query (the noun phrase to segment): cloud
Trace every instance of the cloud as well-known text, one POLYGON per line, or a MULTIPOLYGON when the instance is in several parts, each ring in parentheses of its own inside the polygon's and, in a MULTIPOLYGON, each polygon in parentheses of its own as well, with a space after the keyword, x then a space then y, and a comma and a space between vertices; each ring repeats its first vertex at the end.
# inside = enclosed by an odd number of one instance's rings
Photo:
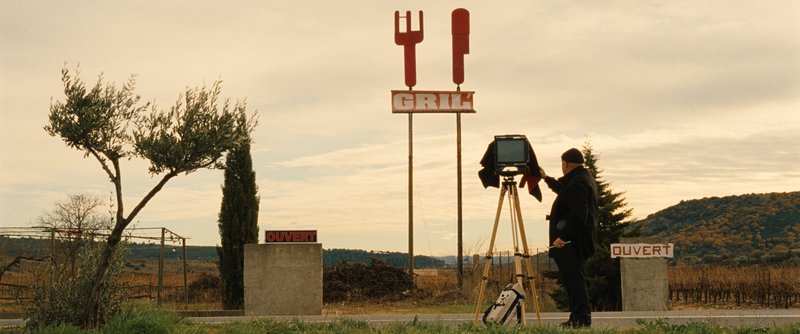
MULTIPOLYGON (((402 48, 392 42, 394 10, 425 10, 425 41, 417 47, 418 89, 451 89, 449 15, 454 3, 415 1, 398 4, 385 2, 249 1, 226 4, 208 1, 76 3, 1 3, 0 9, 0 143, 0 209, 6 225, 23 225, 68 193, 88 191, 105 198, 111 187, 97 163, 43 133, 50 100, 63 98, 58 74, 66 60, 71 68, 79 63, 85 80, 91 82, 102 71, 108 81, 122 82, 132 73, 138 73, 137 93, 167 109, 184 89, 223 79, 223 96, 247 100, 248 109, 259 111, 260 124, 254 134, 253 157, 262 198, 261 228, 318 228, 326 247, 405 250, 407 239, 408 117, 389 113, 389 90, 402 88, 402 48)), ((800 5, 793 1, 672 3, 619 1, 592 3, 510 1, 499 3, 468 1, 458 4, 471 10, 471 52, 466 57, 466 80, 461 89, 476 91, 476 114, 462 115, 465 244, 485 242, 496 208, 498 189, 482 189, 475 176, 482 153, 495 134, 526 133, 533 143, 542 166, 558 175, 558 157, 568 147, 580 147, 588 137, 601 156, 601 166, 615 190, 623 191, 638 218, 688 198, 742 193, 798 190, 798 173, 786 166, 798 165, 800 86, 800 5)), ((415 240, 435 253, 453 253, 456 210, 454 115, 416 115, 414 119, 414 162, 415 240)), ((177 177, 145 208, 140 218, 142 226, 174 225, 177 233, 192 234, 192 242, 214 245, 222 175, 218 170, 177 177)), ((131 160, 124 165, 127 204, 137 201, 154 183, 143 162, 131 160)), ((554 195, 546 191, 544 204, 524 198, 523 209, 533 245, 547 243, 543 218, 554 195)))

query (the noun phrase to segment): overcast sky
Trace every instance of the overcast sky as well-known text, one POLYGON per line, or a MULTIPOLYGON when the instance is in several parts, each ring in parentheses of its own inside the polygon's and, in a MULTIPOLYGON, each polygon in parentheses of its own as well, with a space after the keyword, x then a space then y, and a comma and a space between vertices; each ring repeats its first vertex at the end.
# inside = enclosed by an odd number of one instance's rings
MULTIPOLYGON (((800 190, 800 1, 272 1, 0 1, 0 226, 27 226, 69 194, 88 193, 107 201, 113 188, 98 163, 44 132, 51 101, 64 99, 59 70, 79 66, 82 79, 92 85, 101 71, 107 82, 123 83, 132 73, 137 75, 137 94, 165 110, 185 89, 223 80, 223 96, 247 101, 248 109, 259 113, 252 152, 261 198, 260 229, 317 229, 324 248, 407 251, 407 116, 391 113, 390 89, 404 89, 403 48, 393 43, 393 11, 424 10, 424 41, 416 47, 418 90, 452 90, 450 12, 461 6, 471 11, 470 54, 465 57, 465 90, 475 91, 476 114, 462 115, 465 253, 485 252, 500 190, 482 187, 477 176, 481 155, 495 134, 526 134, 548 174, 560 176, 559 154, 571 147, 581 147, 588 138, 599 156, 604 178, 624 194, 635 217, 641 218, 684 200, 715 196, 800 190)), ((415 254, 456 254, 456 124, 454 114, 414 116, 415 254)), ((137 217, 137 227, 163 226, 190 238, 189 245, 218 245, 217 217, 221 198, 222 172, 206 170, 173 179, 137 217)), ((546 246, 545 216, 555 195, 545 190, 543 204, 524 194, 521 207, 532 247, 546 246)), ((132 207, 156 182, 141 159, 123 162, 124 191, 127 207, 132 207)), ((510 248, 510 228, 504 213, 498 248, 510 248)))

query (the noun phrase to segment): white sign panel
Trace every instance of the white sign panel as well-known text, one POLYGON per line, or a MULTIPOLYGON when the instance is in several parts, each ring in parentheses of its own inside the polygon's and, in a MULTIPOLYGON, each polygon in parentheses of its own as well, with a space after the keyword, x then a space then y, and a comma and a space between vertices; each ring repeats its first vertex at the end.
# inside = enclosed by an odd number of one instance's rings
POLYGON ((454 113, 458 112, 465 113, 476 113, 473 105, 474 97, 474 92, 470 91, 404 91, 392 90, 391 92, 393 113, 454 113))
POLYGON ((634 244, 624 244, 616 243, 611 245, 611 258, 623 257, 638 258, 645 258, 658 257, 673 258, 673 252, 674 246, 672 243, 662 244, 646 244, 642 243, 634 244))

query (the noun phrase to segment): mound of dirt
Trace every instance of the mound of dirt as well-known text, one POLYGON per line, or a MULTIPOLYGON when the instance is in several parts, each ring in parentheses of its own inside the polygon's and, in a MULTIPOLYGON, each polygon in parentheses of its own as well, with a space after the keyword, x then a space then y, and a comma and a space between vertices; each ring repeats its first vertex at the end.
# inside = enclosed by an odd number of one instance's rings
POLYGON ((327 303, 332 302, 373 300, 377 299, 386 300, 398 300, 403 298, 414 289, 414 284, 412 279, 404 270, 392 267, 377 259, 373 259, 369 265, 355 262, 343 262, 337 265, 326 267, 323 274, 323 301, 327 303))

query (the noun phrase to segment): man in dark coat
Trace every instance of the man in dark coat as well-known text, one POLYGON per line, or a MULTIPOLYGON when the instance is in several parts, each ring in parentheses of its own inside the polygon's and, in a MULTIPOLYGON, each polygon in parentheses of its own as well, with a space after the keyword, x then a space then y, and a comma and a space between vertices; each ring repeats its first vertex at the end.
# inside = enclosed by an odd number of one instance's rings
POLYGON ((546 183, 557 195, 548 217, 549 221, 549 240, 551 245, 550 256, 555 260, 564 283, 569 298, 570 318, 561 326, 574 327, 587 327, 591 325, 591 314, 584 270, 586 259, 594 253, 597 238, 596 234, 597 226, 597 199, 598 195, 597 186, 593 176, 584 166, 584 159, 582 153, 574 147, 563 153, 561 158, 563 177, 556 179, 545 174, 544 170, 540 168, 541 175, 546 183))

